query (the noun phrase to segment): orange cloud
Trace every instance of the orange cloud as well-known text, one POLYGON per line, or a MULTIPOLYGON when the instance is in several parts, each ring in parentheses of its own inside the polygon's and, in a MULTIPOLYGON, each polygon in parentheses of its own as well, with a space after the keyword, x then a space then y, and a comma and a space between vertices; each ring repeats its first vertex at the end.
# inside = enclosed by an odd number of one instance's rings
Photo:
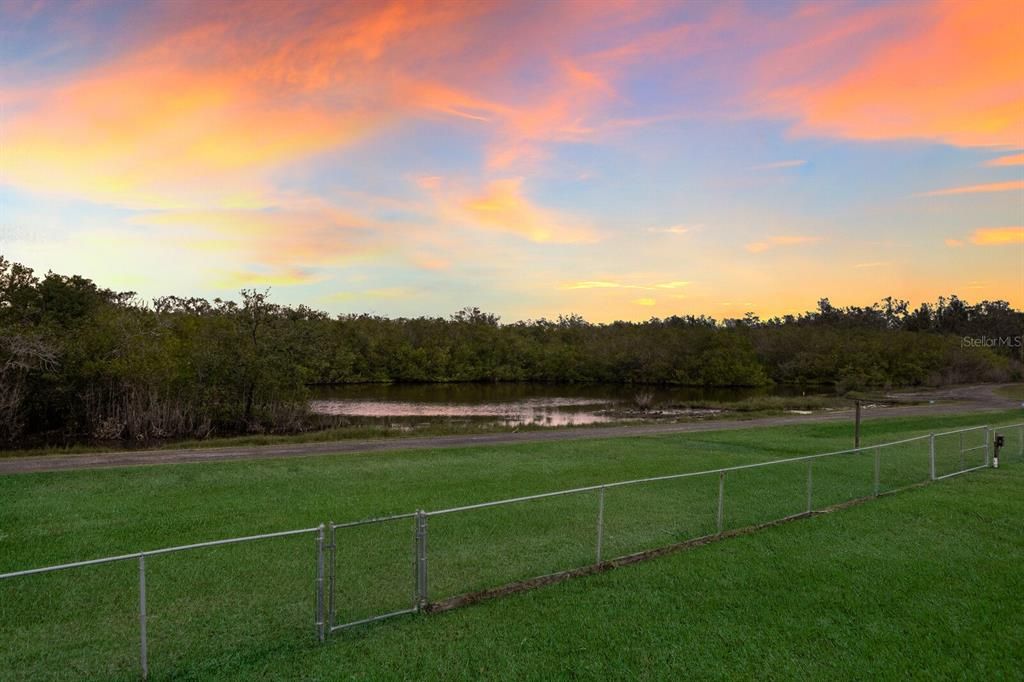
POLYGON ((595 101, 615 96, 615 92, 608 82, 596 73, 584 70, 565 60, 555 72, 549 91, 555 94, 543 96, 539 101, 516 108, 509 121, 512 130, 527 139, 573 139, 593 133, 594 129, 587 121, 587 116, 595 101))
POLYGON ((427 254, 417 254, 412 257, 411 262, 418 267, 428 270, 446 270, 451 267, 451 260, 449 259, 427 254))
POLYGON ((445 84, 434 82, 408 80, 399 87, 403 98, 414 106, 426 110, 480 122, 488 122, 496 117, 509 115, 512 111, 509 107, 497 102, 486 99, 445 84))
POLYGON ((962 240, 953 238, 948 238, 944 240, 945 245, 952 248, 958 248, 964 246, 964 242, 962 240))
POLYGON ((283 269, 266 271, 246 270, 231 271, 224 273, 214 281, 214 285, 223 288, 235 288, 255 286, 290 286, 315 283, 328 279, 325 275, 300 268, 285 268, 283 269))
POLYGON ((415 179, 415 183, 421 188, 427 190, 435 190, 439 188, 443 180, 442 176, 431 175, 433 176, 420 176, 415 179))
POLYGON ((580 225, 570 218, 532 204, 521 192, 522 178, 491 181, 483 195, 471 198, 461 203, 460 209, 472 224, 481 228, 514 234, 539 243, 569 243, 595 241, 595 236, 590 229, 580 225))
POLYGON ((647 33, 621 44, 590 55, 591 60, 599 62, 609 62, 616 65, 639 62, 648 59, 661 57, 667 54, 685 55, 693 53, 697 48, 694 39, 700 28, 694 24, 684 23, 647 33))
POLYGON ((897 4, 873 8, 863 15, 869 26, 890 24, 884 34, 890 37, 868 53, 854 68, 824 82, 805 81, 779 87, 771 95, 777 107, 799 117, 798 133, 831 135, 860 140, 919 138, 937 140, 960 146, 1019 146, 1024 133, 1024 62, 1020 58, 1020 6, 1018 0, 993 0, 970 2, 949 0, 931 3, 897 4), (901 14, 912 13, 912 22, 901 14))
MULTIPOLYGON (((271 172, 304 157, 341 147, 425 105, 426 95, 416 96, 409 83, 419 82, 417 65, 463 46, 456 36, 463 21, 487 9, 462 3, 418 3, 390 2, 381 4, 341 3, 259 3, 229 7, 220 3, 192 4, 167 5, 167 20, 149 36, 141 35, 133 44, 143 46, 123 53, 101 66, 67 74, 63 83, 45 87, 4 88, 0 100, 6 104, 0 174, 5 183, 36 192, 61 194, 135 208, 205 208, 226 206, 225 196, 261 194, 271 172), (437 40, 411 40, 412 33, 427 31, 437 40)), ((475 100, 467 95, 454 104, 471 106, 475 100)))
POLYGON ((1008 226, 1002 227, 979 228, 974 231, 970 238, 973 244, 986 246, 997 245, 1024 244, 1024 227, 1020 226, 1008 226))
POLYGON ((986 193, 1019 190, 1024 189, 1024 181, 1008 181, 995 183, 957 187, 920 193, 914 196, 928 197, 926 196, 941 196, 978 193, 986 193))
POLYGON ((594 280, 590 281, 582 281, 561 287, 568 290, 593 289, 636 289, 645 290, 668 289, 679 289, 688 286, 690 282, 684 281, 672 281, 650 284, 628 284, 614 281, 602 280, 594 280))
POLYGON ((62 194, 137 208, 195 207, 221 204, 224 196, 249 191, 270 167, 349 142, 371 128, 371 118, 357 112, 332 112, 295 98, 282 98, 239 68, 204 68, 188 64, 181 54, 194 44, 199 51, 224 37, 222 29, 199 27, 39 94, 10 117, 5 125, 4 153, 0 155, 0 174, 7 183, 33 191, 62 194))
POLYGON ((602 281, 583 281, 563 287, 567 289, 597 289, 620 288, 633 288, 616 282, 602 281))
POLYGON ((533 162, 547 158, 541 146, 548 142, 585 140, 597 136, 607 123, 598 113, 603 105, 615 99, 617 95, 609 80, 596 71, 588 71, 567 60, 563 60, 548 79, 547 85, 536 94, 523 98, 517 105, 504 107, 491 106, 502 126, 497 141, 491 144, 487 156, 487 169, 492 170, 506 170, 518 164, 533 162))
POLYGON ((745 249, 749 252, 754 253, 760 253, 776 247, 785 246, 794 246, 818 242, 822 240, 822 237, 810 236, 787 236, 773 236, 764 241, 752 242, 745 245, 745 249))
POLYGON ((667 234, 680 235, 689 233, 692 230, 701 228, 704 226, 699 224, 691 225, 679 224, 661 228, 648 228, 647 232, 663 233, 667 234))
POLYGON ((571 27, 630 15, 626 7, 582 8, 570 5, 545 8, 544 22, 518 22, 500 27, 502 40, 492 40, 497 7, 488 4, 387 2, 383 4, 333 3, 302 5, 267 3, 228 8, 215 2, 190 8, 188 19, 178 14, 146 42, 100 67, 72 74, 55 87, 4 89, 0 101, 12 104, 4 124, 4 152, 0 157, 0 174, 4 182, 36 192, 55 193, 134 208, 184 209, 238 206, 233 197, 246 196, 245 207, 265 207, 271 173, 306 156, 342 147, 396 121, 436 114, 455 117, 484 131, 488 168, 502 169, 544 157, 546 142, 581 139, 595 134, 594 111, 617 96, 606 74, 567 58, 568 50, 545 50, 545 67, 535 87, 505 87, 523 60, 523 47, 550 45, 549 37, 575 35, 571 27))
POLYGON ((1024 165, 1024 153, 1016 154, 1004 156, 989 160, 983 165, 990 167, 998 167, 1024 165))

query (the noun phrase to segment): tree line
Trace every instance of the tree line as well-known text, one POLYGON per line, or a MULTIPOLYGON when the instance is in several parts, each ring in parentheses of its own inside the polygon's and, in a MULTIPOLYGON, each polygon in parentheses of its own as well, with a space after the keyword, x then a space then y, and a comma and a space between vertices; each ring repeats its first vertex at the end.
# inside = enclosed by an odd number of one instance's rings
POLYGON ((912 309, 906 301, 889 298, 868 307, 835 307, 823 298, 814 311, 763 320, 753 315, 720 321, 704 316, 675 316, 638 322, 591 323, 576 315, 503 324, 496 315, 468 307, 448 317, 391 318, 367 315, 332 315, 304 306, 272 304, 266 291, 243 289, 239 301, 163 296, 146 303, 131 292, 114 292, 82 277, 48 273, 40 278, 29 268, 0 257, 0 444, 19 444, 202 437, 236 433, 297 431, 312 426, 307 407, 309 385, 367 382, 594 382, 704 386, 755 386, 773 383, 831 385, 841 390, 1021 379, 1024 314, 1002 300, 970 304, 954 295, 912 309))

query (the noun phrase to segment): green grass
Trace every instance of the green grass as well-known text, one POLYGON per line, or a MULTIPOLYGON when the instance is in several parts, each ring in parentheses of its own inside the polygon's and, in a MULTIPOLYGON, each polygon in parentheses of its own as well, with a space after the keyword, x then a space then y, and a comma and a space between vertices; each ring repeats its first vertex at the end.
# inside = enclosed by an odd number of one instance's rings
POLYGON ((997 387, 996 393, 1008 399, 1024 401, 1024 383, 1020 384, 997 387))
MULTIPOLYGON (((0 450, 0 458, 48 455, 68 455, 115 451, 156 450, 191 448, 213 448, 316 443, 363 439, 399 439, 403 438, 536 431, 556 429, 597 429, 637 423, 638 413, 624 411, 621 417, 608 422, 550 427, 532 423, 508 425, 482 420, 421 421, 397 420, 393 423, 356 423, 328 426, 298 433, 282 434, 253 434, 192 439, 145 442, 123 442, 77 443, 69 445, 51 445, 0 450)), ((851 409, 852 402, 839 396, 759 396, 736 401, 695 401, 657 405, 651 409, 710 409, 721 410, 717 415, 701 414, 697 417, 700 421, 717 420, 747 420, 755 418, 786 415, 793 410, 826 410, 851 409)), ((683 415, 669 419, 657 418, 652 415, 646 418, 652 423, 693 421, 695 417, 683 415)), ((325 423, 331 423, 331 419, 324 417, 325 423)))
POLYGON ((687 401, 670 405, 674 407, 697 409, 719 409, 724 411, 744 413, 781 414, 789 410, 853 409, 853 401, 840 396, 816 395, 806 396, 754 396, 735 401, 713 401, 709 400, 687 401))
MULTIPOLYGON (((708 677, 896 677, 1021 678, 1024 620, 1018 611, 1024 553, 1024 470, 1011 435, 1005 466, 653 561, 438 616, 407 617, 334 635, 322 648, 313 641, 313 541, 305 536, 147 559, 151 669, 153 679, 304 679, 708 677)), ((0 571, 374 515, 443 507, 633 478, 699 470, 849 447, 849 424, 826 423, 740 431, 281 460, 110 469, 0 477, 0 571)), ((137 671, 136 565, 130 562, 0 582, 0 679, 133 678, 137 671)), ((432 599, 592 561, 596 496, 588 494, 429 519, 432 599)), ((607 491, 605 555, 621 554, 702 534, 713 528, 717 478, 699 477, 607 491)), ((339 533, 339 613, 352 618, 410 604, 412 523, 403 521, 339 533)), ((791 464, 727 475, 726 524, 730 528, 799 511, 805 506, 806 465, 791 464)), ((872 492, 873 453, 814 464, 815 507, 872 492)), ((968 425, 1024 421, 1016 411, 980 416, 872 420, 862 425, 867 444, 968 425)), ((882 490, 927 477, 928 451, 917 443, 882 451, 882 490)), ((959 447, 946 438, 938 443, 939 474, 958 466, 959 447)))
MULTIPOLYGON (((123 450, 153 450, 299 444, 361 439, 394 438, 509 432, 513 431, 542 430, 548 427, 531 424, 526 424, 516 427, 482 421, 452 422, 435 421, 409 424, 404 423, 388 424, 356 424, 319 429, 289 434, 255 434, 206 438, 135 443, 131 442, 105 443, 80 443, 64 446, 45 446, 0 450, 0 458, 47 455, 82 454, 123 450)), ((559 428, 583 428, 575 426, 559 428)))

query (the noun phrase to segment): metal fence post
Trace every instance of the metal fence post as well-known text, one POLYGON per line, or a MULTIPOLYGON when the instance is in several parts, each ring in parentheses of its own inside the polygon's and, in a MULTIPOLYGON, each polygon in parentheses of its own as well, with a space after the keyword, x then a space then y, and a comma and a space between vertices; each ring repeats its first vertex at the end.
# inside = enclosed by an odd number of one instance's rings
POLYGON ((596 544, 596 563, 600 565, 602 558, 603 534, 604 526, 605 486, 600 486, 598 493, 597 533, 596 544))
POLYGON ((138 557, 139 577, 139 609, 140 631, 140 660, 142 675, 142 679, 148 679, 148 653, 147 630, 146 595, 145 558, 145 553, 140 553, 138 557))
POLYGON ((717 512, 717 533, 721 536, 724 526, 724 520, 723 516, 724 508, 724 486, 725 472, 721 470, 719 478, 717 512))
POLYGON ((812 470, 813 460, 808 460, 807 475, 807 513, 809 514, 813 512, 813 475, 812 470))
POLYGON ((428 604, 427 567, 427 514, 422 510, 417 510, 416 517, 416 609, 421 611, 425 609, 428 604))
POLYGON ((991 429, 986 426, 984 431, 985 437, 984 449, 985 455, 985 466, 991 466, 991 429))
POLYGON ((413 521, 414 528, 413 539, 413 554, 412 558, 413 578, 412 600, 413 610, 418 610, 419 593, 420 589, 419 566, 420 541, 419 510, 414 512, 413 521))
POLYGON ((930 480, 934 481, 936 478, 935 447, 935 435, 931 433, 929 440, 930 473, 930 480))
POLYGON ((334 628, 335 622, 335 613, 336 567, 337 563, 336 556, 336 530, 334 522, 329 522, 330 533, 328 549, 328 583, 327 587, 328 593, 327 623, 328 633, 334 628))
POLYGON ((963 470, 965 465, 964 460, 963 434, 962 429, 959 434, 959 452, 960 470, 963 470))
POLYGON ((324 532, 325 528, 322 522, 318 527, 318 531, 316 537, 317 563, 316 584, 316 626, 318 641, 325 642, 324 596, 324 549, 325 543, 324 532))
MULTIPOLYGON (((877 497, 880 491, 880 456, 881 458, 880 447, 874 447, 874 496, 877 497)), ((934 476, 934 467, 933 469, 933 478, 934 476)))

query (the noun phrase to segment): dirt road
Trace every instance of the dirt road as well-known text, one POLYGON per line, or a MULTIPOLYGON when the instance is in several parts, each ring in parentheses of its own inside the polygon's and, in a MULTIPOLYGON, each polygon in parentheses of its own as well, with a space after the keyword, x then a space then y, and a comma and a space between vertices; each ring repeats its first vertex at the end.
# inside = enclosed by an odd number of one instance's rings
MULTIPOLYGON (((251 460, 389 451, 397 451, 570 440, 595 439, 743 429, 819 422, 850 421, 852 430, 853 409, 802 415, 757 418, 746 420, 714 420, 673 424, 652 424, 502 433, 362 440, 349 440, 329 442, 195 449, 124 451, 69 455, 32 456, 0 459, 0 475, 35 472, 217 461, 251 460)), ((915 394, 901 394, 902 398, 935 400, 935 404, 867 408, 862 411, 864 421, 881 417, 925 416, 971 412, 982 413, 1021 407, 1021 402, 1003 398, 995 392, 995 386, 954 387, 943 391, 915 394)))

